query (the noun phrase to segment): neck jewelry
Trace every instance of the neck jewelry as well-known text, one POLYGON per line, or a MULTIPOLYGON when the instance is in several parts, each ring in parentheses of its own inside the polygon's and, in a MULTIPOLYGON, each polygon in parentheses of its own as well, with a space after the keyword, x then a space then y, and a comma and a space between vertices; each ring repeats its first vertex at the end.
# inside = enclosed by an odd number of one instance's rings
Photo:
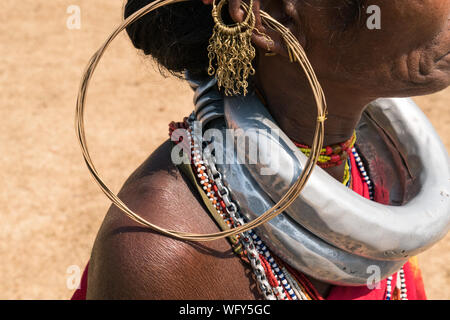
MULTIPOLYGON (((293 267, 319 280, 339 285, 364 285, 367 280, 367 268, 372 265, 378 265, 382 278, 386 278, 398 270, 412 256, 424 250, 446 234, 449 226, 449 208, 448 189, 448 154, 423 113, 409 99, 387 99, 376 101, 369 106, 357 129, 363 148, 380 152, 371 156, 375 161, 386 161, 386 165, 370 167, 381 187, 396 178, 385 170, 390 166, 398 166, 395 171, 409 173, 421 179, 411 179, 410 189, 405 190, 406 203, 395 206, 377 203, 367 200, 350 191, 320 169, 315 170, 306 189, 283 214, 254 230, 272 251, 293 267), (379 141, 387 132, 390 139, 385 146, 370 147, 375 142, 379 141), (390 155, 398 157, 398 150, 402 150, 403 161, 389 162, 390 155), (428 155, 429 147, 433 150, 433 160, 428 155), (393 140, 396 148, 387 149, 393 140), (427 144, 427 149, 412 147, 427 144), (424 216, 424 212, 434 213, 424 216), (436 165, 430 166, 430 161, 436 165)), ((280 132, 278 137, 268 134, 248 137, 248 143, 263 146, 258 152, 264 160, 257 164, 246 163, 238 165, 235 151, 217 142, 213 146, 224 153, 223 158, 231 157, 236 160, 215 164, 225 184, 232 189, 234 201, 239 204, 243 216, 249 220, 257 217, 279 199, 300 173, 307 158, 278 127, 256 95, 250 94, 245 97, 224 97, 222 103, 214 85, 214 81, 207 80, 202 82, 191 81, 191 86, 195 89, 196 119, 202 122, 204 129, 213 128, 220 130, 224 128, 239 129, 245 132, 251 128, 273 129, 280 132), (261 169, 268 169, 276 174, 261 175, 261 169)), ((368 185, 372 185, 365 168, 362 174, 368 185)), ((362 161, 357 161, 354 166, 360 168, 362 161)), ((374 188, 368 187, 369 192, 374 196, 374 188)), ((394 186, 391 197, 397 196, 394 186)))
MULTIPOLYGON (((235 252, 245 261, 249 263, 253 270, 258 287, 266 299, 291 300, 303 300, 318 299, 319 295, 307 279, 294 271, 289 272, 283 262, 276 260, 263 242, 253 230, 249 230, 248 232, 238 235, 237 239, 231 242, 235 252)), ((187 128, 187 139, 194 170, 197 174, 196 178, 210 202, 215 207, 210 212, 217 221, 223 220, 223 228, 232 228, 240 225, 244 220, 238 209, 237 205, 231 200, 232 195, 228 188, 224 185, 221 174, 217 170, 214 157, 208 152, 204 152, 198 147, 206 143, 190 133, 193 132, 191 121, 195 118, 191 117, 190 121, 186 118, 184 122, 179 124, 171 123, 169 133, 171 140, 177 143, 185 143, 181 137, 175 135, 176 129, 187 128)), ((402 268, 398 274, 401 278, 401 299, 407 299, 406 292, 406 285, 402 268)), ((392 275, 387 279, 386 300, 392 300, 392 275)), ((356 167, 360 172, 362 176, 365 171, 356 149, 352 146, 352 154, 359 159, 356 167)), ((367 185, 371 185, 369 177, 365 175, 364 180, 367 185)), ((374 200, 371 194, 370 199, 374 200)), ((400 283, 398 279, 397 287, 400 283)))

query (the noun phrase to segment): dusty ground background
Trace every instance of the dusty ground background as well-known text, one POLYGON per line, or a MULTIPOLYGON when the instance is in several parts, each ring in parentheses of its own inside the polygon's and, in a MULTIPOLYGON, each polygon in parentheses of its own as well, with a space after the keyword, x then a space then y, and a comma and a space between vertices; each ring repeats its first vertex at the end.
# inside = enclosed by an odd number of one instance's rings
MULTIPOLYGON (((88 259, 95 236, 109 203, 93 182, 83 162, 75 136, 73 123, 74 109, 79 79, 88 59, 120 20, 122 0, 90 0, 2 0, 0 32, 0 152, 0 185, 0 299, 68 299, 73 291, 67 287, 69 266, 83 268, 88 259), (68 5, 78 5, 81 9, 81 30, 69 30, 66 26, 68 5)), ((187 86, 178 80, 162 78, 148 62, 144 62, 122 34, 106 55, 96 74, 89 98, 87 130, 90 147, 98 169, 116 192, 130 172, 167 137, 167 122, 183 118, 191 109, 191 94, 187 86)), ((420 258, 429 297, 436 299, 450 299, 450 236, 419 257, 420 258)), ((447 147, 450 147, 449 89, 441 93, 417 99, 439 132, 447 147)))

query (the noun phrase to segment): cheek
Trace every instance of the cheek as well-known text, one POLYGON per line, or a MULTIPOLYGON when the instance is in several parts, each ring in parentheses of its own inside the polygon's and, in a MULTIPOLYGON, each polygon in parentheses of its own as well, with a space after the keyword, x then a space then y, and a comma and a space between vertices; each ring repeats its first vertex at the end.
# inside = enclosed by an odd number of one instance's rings
POLYGON ((450 12, 450 0, 428 0, 424 1, 414 0, 379 0, 378 3, 381 9, 381 30, 369 30, 364 23, 354 38, 352 45, 339 49, 339 57, 333 57, 334 69, 338 68, 347 79, 357 85, 376 88, 373 95, 384 95, 397 96, 426 94, 443 89, 450 84, 449 58, 441 59, 444 55, 450 51, 450 24, 449 20, 450 12))
MULTIPOLYGON (((409 31, 397 23, 399 33, 397 39, 394 37, 393 41, 398 41, 396 50, 392 52, 392 62, 391 66, 393 80, 398 80, 402 90, 406 91, 409 95, 431 93, 446 88, 450 83, 450 63, 446 56, 450 50, 450 1, 445 0, 418 1, 423 4, 423 9, 427 9, 420 13, 412 11, 415 15, 410 17, 409 31)), ((409 21, 402 20, 405 24, 409 21)))
POLYGON ((381 19, 381 30, 368 30, 368 28, 363 28, 367 37, 373 38, 373 41, 388 41, 387 45, 397 48, 411 46, 413 47, 429 41, 433 39, 444 30, 450 17, 450 0, 373 0, 369 2, 377 3, 380 9, 381 19), (376 38, 380 36, 383 38, 376 38))

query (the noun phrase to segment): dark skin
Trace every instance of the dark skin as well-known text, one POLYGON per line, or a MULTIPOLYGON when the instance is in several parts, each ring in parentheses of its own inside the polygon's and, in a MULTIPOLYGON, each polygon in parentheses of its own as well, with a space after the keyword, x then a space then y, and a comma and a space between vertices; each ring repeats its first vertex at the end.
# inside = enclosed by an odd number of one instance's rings
MULTIPOLYGON (((334 1, 273 0, 255 2, 255 13, 259 6, 280 21, 290 21, 287 25, 305 48, 326 95, 329 113, 326 128, 325 145, 347 140, 351 135, 367 103, 378 97, 400 97, 426 94, 442 90, 450 84, 450 0, 371 0, 369 4, 376 4, 382 9, 382 30, 369 30, 364 26, 354 26, 344 32, 334 33, 336 9, 329 5, 334 1)), ((90 262, 87 299, 261 299, 249 268, 234 255, 227 240, 197 243, 179 241, 158 235, 141 227, 122 214, 115 206, 111 206, 97 237, 90 262)), ((201 233, 211 233, 219 230, 205 209, 196 191, 183 177, 170 159, 170 143, 166 142, 149 157, 129 178, 119 194, 120 198, 144 218, 165 228, 201 233)), ((257 13, 257 30, 270 36, 273 42, 268 42, 256 32, 252 40, 258 51, 258 65, 255 83, 267 102, 267 106, 280 126, 293 140, 309 144, 312 140, 316 109, 310 89, 298 67, 290 63, 279 35, 264 29, 257 13), (268 49, 277 55, 265 56, 268 49)), ((236 21, 241 21, 243 16, 239 0, 230 0, 230 15, 236 21)), ((320 293, 326 295, 331 286, 312 279, 320 293)), ((327 171, 340 181, 344 169, 339 167, 327 171)))
MULTIPOLYGON (((94 299, 226 299, 232 297, 238 299, 253 299, 259 296, 249 270, 233 252, 227 240, 199 243, 178 241, 153 233, 131 221, 112 205, 106 216, 95 243, 89 267, 88 288, 87 298, 94 299)), ((155 224, 168 228, 204 233, 218 232, 218 228, 205 210, 196 193, 172 163, 170 158, 171 142, 166 142, 151 155, 133 174, 125 184, 119 195, 131 208, 155 224)))

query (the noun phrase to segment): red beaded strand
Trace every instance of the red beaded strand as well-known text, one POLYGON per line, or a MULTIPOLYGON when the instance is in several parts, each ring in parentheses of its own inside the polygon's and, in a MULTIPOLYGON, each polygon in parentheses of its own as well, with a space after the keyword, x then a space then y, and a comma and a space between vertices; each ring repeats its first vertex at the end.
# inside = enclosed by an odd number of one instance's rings
MULTIPOLYGON (((346 141, 338 144, 322 147, 320 155, 317 165, 324 169, 332 167, 341 165, 347 158, 349 152, 350 152, 356 141, 356 135, 355 131, 351 138, 346 141)), ((295 142, 293 143, 307 156, 309 156, 311 152, 311 148, 309 146, 295 142)))

